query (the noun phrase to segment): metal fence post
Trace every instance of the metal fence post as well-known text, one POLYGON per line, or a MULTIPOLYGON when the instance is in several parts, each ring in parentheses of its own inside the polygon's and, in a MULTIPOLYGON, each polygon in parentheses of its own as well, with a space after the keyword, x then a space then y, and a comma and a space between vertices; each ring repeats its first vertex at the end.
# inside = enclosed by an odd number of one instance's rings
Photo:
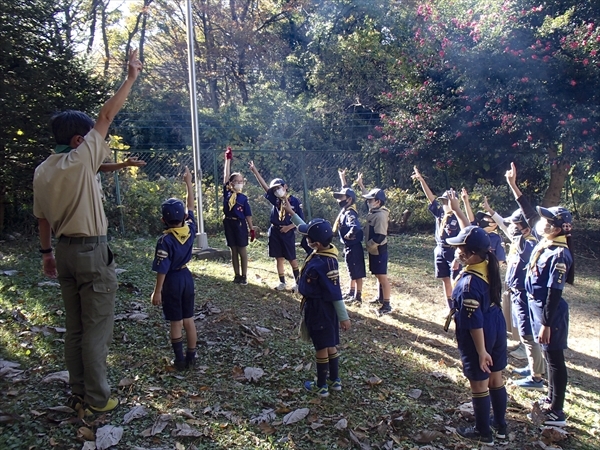
MULTIPOLYGON (((125 231, 124 228, 124 220, 123 211, 120 192, 119 171, 115 169, 114 173, 115 187, 115 194, 117 206, 119 213, 120 229, 122 235, 125 231)), ((118 162, 117 157, 118 154, 116 149, 114 149, 114 158, 115 162, 118 162)))
POLYGON ((303 201, 305 208, 305 217, 307 222, 311 220, 312 216, 310 200, 310 195, 307 181, 306 177, 305 162, 305 155, 306 155, 305 151, 302 151, 300 156, 301 160, 301 167, 303 183, 303 201))

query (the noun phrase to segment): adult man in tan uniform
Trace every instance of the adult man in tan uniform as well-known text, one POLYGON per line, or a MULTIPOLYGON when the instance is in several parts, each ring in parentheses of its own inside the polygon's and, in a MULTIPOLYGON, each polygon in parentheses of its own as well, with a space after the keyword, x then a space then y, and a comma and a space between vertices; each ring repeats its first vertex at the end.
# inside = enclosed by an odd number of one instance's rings
POLYGON ((58 276, 66 314, 65 360, 73 393, 67 404, 75 409, 85 407, 93 412, 111 411, 119 404, 118 399, 110 397, 106 364, 108 345, 111 341, 114 321, 114 307, 117 285, 113 255, 107 244, 107 221, 95 176, 103 161, 110 156, 110 150, 104 140, 112 121, 123 105, 143 66, 137 58, 137 51, 132 51, 129 56, 128 75, 118 91, 103 106, 95 123, 84 113, 77 111, 66 111, 53 116, 51 126, 58 145, 54 153, 36 168, 34 179, 34 214, 38 218, 39 232, 44 271, 49 278, 58 276), (58 240, 55 259, 52 252, 51 239, 52 230, 58 240))

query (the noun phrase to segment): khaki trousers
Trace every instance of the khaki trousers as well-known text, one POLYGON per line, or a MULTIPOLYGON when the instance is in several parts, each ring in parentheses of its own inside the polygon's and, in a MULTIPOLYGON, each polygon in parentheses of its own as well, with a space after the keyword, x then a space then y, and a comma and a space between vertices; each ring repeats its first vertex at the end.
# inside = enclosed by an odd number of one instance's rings
POLYGON ((73 393, 82 396, 85 402, 93 406, 101 407, 105 406, 110 396, 110 388, 107 381, 107 363, 108 346, 112 340, 115 301, 117 286, 114 257, 106 242, 100 243, 70 243, 61 239, 56 247, 56 256, 57 268, 66 317, 65 360, 69 375, 69 381, 73 393))

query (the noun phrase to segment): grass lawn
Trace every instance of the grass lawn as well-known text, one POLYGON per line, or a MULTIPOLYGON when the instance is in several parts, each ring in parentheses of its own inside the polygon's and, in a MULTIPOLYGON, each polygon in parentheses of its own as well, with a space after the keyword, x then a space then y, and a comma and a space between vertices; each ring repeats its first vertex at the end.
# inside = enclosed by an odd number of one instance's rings
MULTIPOLYGON (((349 308, 353 328, 341 336, 340 372, 345 387, 322 400, 302 391, 302 382, 315 376, 314 350, 297 338, 300 298, 273 290, 277 280, 274 261, 266 257, 266 240, 258 240, 250 246, 249 286, 234 285, 229 261, 194 261, 189 265, 195 277, 199 361, 196 370, 179 373, 169 369, 172 352, 161 310, 149 303, 155 276, 150 270, 155 239, 112 240, 111 244, 120 269, 113 345, 109 355, 109 380, 122 405, 112 413, 80 419, 62 408, 70 390, 63 380, 44 382, 45 376, 65 370, 63 359, 64 312, 58 286, 44 284, 36 240, 4 243, 0 252, 0 359, 21 364, 10 370, 0 368, 0 449, 85 449, 83 435, 109 425, 122 428, 123 434, 115 449, 274 449, 391 448, 464 449, 477 447, 452 435, 452 427, 466 425, 458 407, 471 400, 467 380, 463 377, 452 331, 445 333, 442 328, 446 310, 439 283, 433 278, 432 235, 406 235, 390 237, 390 274, 394 312, 379 319, 367 305, 349 308), (143 406, 147 414, 125 424, 125 414, 137 406, 143 406), (244 368, 261 369, 264 373, 251 382, 245 379, 244 368), (303 420, 287 424, 289 413, 309 409, 303 420)), ((578 260, 576 284, 564 292, 571 309, 570 349, 566 353, 570 377, 567 396, 568 438, 553 445, 566 449, 597 449, 600 436, 600 301, 599 262, 585 254, 578 260)), ((532 401, 540 397, 540 392, 520 391, 510 384, 507 370, 509 441, 497 441, 497 448, 520 449, 542 448, 538 441, 551 442, 526 419, 532 401)), ((375 279, 368 277, 363 295, 367 301, 375 295, 375 279)), ((217 237, 209 239, 211 246, 224 248, 224 240, 217 237)), ((343 291, 348 284, 344 263, 340 263, 343 291)), ((526 363, 509 358, 509 369, 526 363)))

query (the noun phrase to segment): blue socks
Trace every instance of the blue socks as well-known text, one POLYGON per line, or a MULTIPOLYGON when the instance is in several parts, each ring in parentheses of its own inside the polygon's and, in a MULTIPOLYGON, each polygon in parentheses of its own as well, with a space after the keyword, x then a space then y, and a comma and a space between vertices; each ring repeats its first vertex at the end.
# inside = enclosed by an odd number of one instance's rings
POLYGON ((321 358, 316 357, 317 371, 317 386, 321 387, 326 385, 326 382, 329 371, 329 357, 321 358))
POLYGON ((490 411, 491 403, 489 390, 484 392, 478 393, 472 392, 472 402, 474 410, 476 428, 482 435, 487 436, 491 435, 490 422, 490 411))
POLYGON ((339 378, 339 353, 337 352, 333 354, 329 354, 329 379, 334 381, 335 380, 339 378))
POLYGON ((496 388, 490 388, 489 391, 494 418, 495 423, 504 427, 506 424, 505 416, 507 407, 507 393, 504 385, 496 388))

